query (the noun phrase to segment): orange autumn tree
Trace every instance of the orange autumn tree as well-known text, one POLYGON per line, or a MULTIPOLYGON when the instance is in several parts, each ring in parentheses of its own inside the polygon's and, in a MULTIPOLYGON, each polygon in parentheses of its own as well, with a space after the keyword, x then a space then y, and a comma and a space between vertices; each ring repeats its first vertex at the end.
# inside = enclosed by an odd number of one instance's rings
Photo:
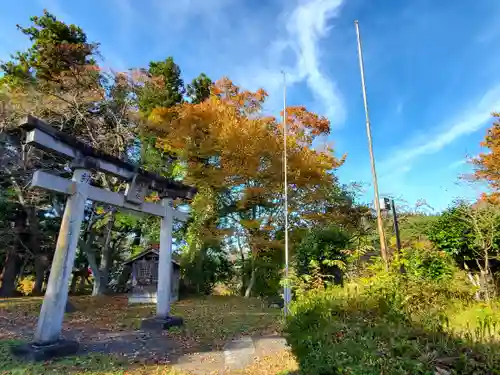
POLYGON ((477 181, 482 181, 487 183, 491 189, 491 193, 482 195, 481 199, 496 204, 500 203, 500 119, 500 113, 492 113, 493 117, 496 119, 491 127, 487 131, 487 133, 484 139, 481 143, 481 146, 487 148, 487 151, 481 153, 470 161, 473 163, 475 169, 472 178, 477 181))
MULTIPOLYGON (((151 113, 149 127, 158 136, 157 147, 166 152, 176 155, 185 168, 184 182, 197 186, 201 192, 192 205, 199 208, 198 200, 212 212, 203 212, 204 220, 211 223, 209 233, 203 231, 203 236, 210 237, 210 233, 220 233, 220 229, 230 230, 231 238, 236 238, 249 253, 251 262, 251 278, 245 294, 249 295, 255 279, 256 263, 260 255, 271 250, 281 249, 283 245, 278 232, 283 230, 283 123, 275 117, 262 115, 262 108, 268 94, 262 89, 255 92, 242 90, 227 79, 221 79, 213 86, 209 99, 197 104, 185 103, 169 108, 156 108, 151 113)), ((336 158, 331 147, 327 146, 317 150, 312 145, 318 136, 329 135, 329 120, 308 111, 303 107, 291 107, 287 110, 288 140, 287 144, 289 193, 289 215, 292 223, 312 223, 327 220, 335 213, 327 203, 333 187, 339 186, 333 173, 344 160, 336 158)))

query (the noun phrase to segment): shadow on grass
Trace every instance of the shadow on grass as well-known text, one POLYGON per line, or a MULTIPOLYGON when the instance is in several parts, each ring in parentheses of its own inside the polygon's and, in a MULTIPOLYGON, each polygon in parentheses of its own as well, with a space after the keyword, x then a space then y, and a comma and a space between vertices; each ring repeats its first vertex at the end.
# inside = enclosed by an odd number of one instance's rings
MULTIPOLYGON (((43 362, 31 362, 20 360, 12 356, 10 352, 10 348, 21 343, 21 341, 13 340, 0 341, 0 374, 25 375, 66 374, 86 374, 90 375, 105 374, 115 375, 122 374, 130 368, 130 364, 108 355, 96 354, 63 358, 57 361, 43 362)), ((141 369, 136 364, 135 369, 141 369)))
MULTIPOLYGON (((66 315, 63 334, 65 338, 78 340, 82 348, 82 355, 46 363, 28 363, 13 358, 10 353, 10 346, 21 343, 13 340, 0 341, 0 374, 85 374, 89 375, 100 374, 116 375, 121 374, 181 374, 177 372, 170 372, 167 362, 171 364, 186 360, 191 354, 205 353, 207 357, 217 355, 223 359, 224 354, 221 350, 227 341, 245 335, 254 336, 265 335, 277 329, 280 312, 276 309, 263 309, 259 301, 228 297, 209 297, 180 301, 173 305, 173 314, 183 316, 186 325, 163 333, 151 334, 138 331, 141 319, 154 315, 155 305, 128 305, 127 296, 96 298, 84 297, 70 297, 78 311, 66 315)), ((1 326, 0 330, 13 332, 3 337, 30 337, 33 331, 41 299, 31 301, 25 298, 7 301, 9 317, 5 326, 1 326), (31 318, 23 320, 27 313, 31 318)))

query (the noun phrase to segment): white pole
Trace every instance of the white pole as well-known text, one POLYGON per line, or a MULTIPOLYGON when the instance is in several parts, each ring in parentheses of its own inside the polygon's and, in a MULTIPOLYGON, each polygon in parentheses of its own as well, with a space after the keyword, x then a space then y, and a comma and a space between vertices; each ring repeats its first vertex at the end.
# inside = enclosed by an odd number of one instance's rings
POLYGON ((364 74, 364 68, 362 51, 361 38, 359 28, 359 23, 356 19, 355 24, 357 38, 359 61, 362 89, 366 122, 366 127, 368 142, 374 190, 375 207, 377 215, 377 220, 381 251, 382 258, 387 268, 388 264, 386 245, 380 206, 378 185, 373 148, 372 143, 371 128, 369 116, 367 98, 364 74))
POLYGON ((289 224, 288 223, 288 190, 287 167, 287 132, 286 109, 286 76, 285 72, 282 72, 283 76, 283 117, 284 149, 284 206, 285 228, 285 274, 284 297, 284 315, 287 316, 289 311, 289 305, 291 297, 289 282, 288 278, 289 276, 289 260, 288 237, 289 224))

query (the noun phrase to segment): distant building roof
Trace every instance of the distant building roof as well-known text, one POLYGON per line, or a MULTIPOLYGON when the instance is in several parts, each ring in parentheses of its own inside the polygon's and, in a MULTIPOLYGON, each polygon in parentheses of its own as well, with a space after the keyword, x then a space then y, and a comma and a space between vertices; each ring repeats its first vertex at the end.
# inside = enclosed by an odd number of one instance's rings
MULTIPOLYGON (((159 249, 157 246, 153 246, 130 258, 126 260, 123 264, 126 265, 130 264, 139 259, 145 256, 150 253, 153 253, 159 256, 159 249)), ((180 267, 180 265, 179 261, 173 258, 172 259, 172 263, 180 267)))

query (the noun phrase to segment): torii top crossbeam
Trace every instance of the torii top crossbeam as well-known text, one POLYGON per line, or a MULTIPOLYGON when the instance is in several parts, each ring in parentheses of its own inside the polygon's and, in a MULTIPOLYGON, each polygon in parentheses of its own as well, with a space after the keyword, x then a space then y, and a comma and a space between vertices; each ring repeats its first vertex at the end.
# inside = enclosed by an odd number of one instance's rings
POLYGON ((144 170, 132 164, 93 148, 72 136, 58 130, 41 120, 33 116, 29 115, 21 121, 20 127, 27 131, 26 139, 26 143, 34 145, 38 148, 54 153, 66 158, 81 160, 85 159, 87 163, 91 163, 90 167, 101 172, 108 173, 123 179, 128 182, 132 182, 135 179, 140 179, 142 183, 146 183, 147 187, 158 192, 161 197, 192 199, 196 193, 197 189, 144 170))

